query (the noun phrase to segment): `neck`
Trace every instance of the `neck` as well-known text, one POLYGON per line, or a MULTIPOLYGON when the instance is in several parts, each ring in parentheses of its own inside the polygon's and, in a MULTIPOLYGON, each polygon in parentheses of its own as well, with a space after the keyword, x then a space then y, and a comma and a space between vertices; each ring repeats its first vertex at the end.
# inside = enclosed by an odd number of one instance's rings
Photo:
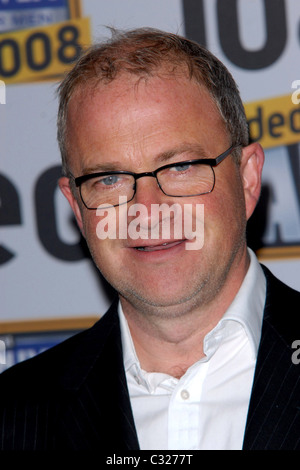
POLYGON ((166 320, 162 321, 153 320, 137 318, 131 314, 125 314, 138 358, 140 362, 142 369, 151 372, 163 372, 178 378, 182 376, 190 366, 204 355, 203 350, 203 341, 205 336, 214 325, 206 325, 205 329, 202 324, 195 328, 195 321, 196 319, 194 314, 184 315, 180 318, 166 320))

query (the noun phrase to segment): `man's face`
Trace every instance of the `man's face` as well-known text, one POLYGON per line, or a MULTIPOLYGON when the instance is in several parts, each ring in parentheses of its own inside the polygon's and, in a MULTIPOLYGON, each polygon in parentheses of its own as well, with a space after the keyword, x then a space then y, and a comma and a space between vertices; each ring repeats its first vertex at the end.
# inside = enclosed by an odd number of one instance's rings
MULTIPOLYGON (((88 210, 82 204, 79 196, 71 201, 79 225, 86 239, 94 260, 101 272, 120 294, 124 302, 149 312, 153 310, 173 315, 210 302, 217 294, 245 254, 245 212, 244 193, 239 169, 230 155, 215 169, 216 180, 214 189, 210 194, 194 197, 175 198, 164 195, 157 185, 155 178, 145 177, 138 180, 135 198, 128 205, 143 204, 151 215, 151 205, 165 203, 169 205, 176 203, 181 205, 184 213, 184 205, 204 204, 204 243, 202 248, 197 250, 186 249, 186 242, 184 236, 173 243, 174 239, 163 240, 139 239, 110 239, 100 240, 97 235, 97 225, 100 219, 95 210, 88 210), (146 246, 146 250, 137 249, 146 246)), ((200 158, 214 158, 230 147, 231 143, 217 108, 205 88, 183 77, 171 78, 154 77, 138 81, 133 77, 125 74, 108 85, 99 85, 96 91, 78 90, 69 103, 68 124, 70 168, 75 177, 91 172, 113 170, 125 170, 138 173, 152 171, 165 164, 200 158)), ((150 225, 150 218, 143 221, 145 226, 150 225)))

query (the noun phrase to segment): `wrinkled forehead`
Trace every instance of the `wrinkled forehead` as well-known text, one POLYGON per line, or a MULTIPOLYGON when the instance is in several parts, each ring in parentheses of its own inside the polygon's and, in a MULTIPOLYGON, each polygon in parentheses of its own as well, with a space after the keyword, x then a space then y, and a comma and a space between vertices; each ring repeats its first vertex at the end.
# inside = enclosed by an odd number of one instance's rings
POLYGON ((79 132, 82 138, 92 138, 98 141, 105 141, 128 136, 128 143, 137 141, 144 142, 151 140, 153 134, 168 129, 181 135, 185 126, 187 132, 191 127, 205 128, 205 132, 211 128, 220 130, 223 125, 218 109, 205 87, 200 87, 196 82, 185 77, 163 77, 157 75, 146 80, 131 76, 123 76, 107 84, 99 84, 96 88, 88 89, 80 88, 69 103, 68 133, 73 142, 79 132))
POLYGON ((158 89, 163 88, 167 85, 176 83, 178 92, 177 97, 180 101, 180 96, 185 94, 186 90, 190 88, 195 90, 195 84, 199 91, 199 101, 203 93, 207 94, 221 117, 220 109, 214 97, 203 81, 190 76, 187 66, 175 67, 168 64, 156 70, 152 73, 135 74, 123 71, 116 76, 113 80, 102 80, 97 77, 93 77, 92 79, 79 83, 69 98, 66 115, 67 119, 74 113, 80 113, 83 106, 92 105, 96 97, 102 97, 103 102, 110 101, 112 106, 125 96, 130 94, 133 100, 137 97, 141 88, 144 90, 148 88, 149 90, 154 87, 158 89))

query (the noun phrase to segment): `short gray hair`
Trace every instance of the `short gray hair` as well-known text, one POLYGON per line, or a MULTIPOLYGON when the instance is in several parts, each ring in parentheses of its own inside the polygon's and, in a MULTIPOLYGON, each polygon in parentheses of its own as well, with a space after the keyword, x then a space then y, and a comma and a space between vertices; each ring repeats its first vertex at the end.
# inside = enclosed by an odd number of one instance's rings
MULTIPOLYGON (((112 29, 112 38, 106 42, 93 46, 83 53, 69 73, 65 77, 58 88, 59 100, 59 106, 57 126, 58 130, 57 136, 62 158, 63 173, 69 175, 68 164, 67 139, 66 135, 68 103, 77 88, 87 86, 96 86, 100 82, 105 84, 112 81, 123 72, 134 74, 141 77, 150 76, 167 66, 170 72, 186 68, 188 72, 189 78, 205 86, 216 104, 231 139, 232 145, 246 146, 249 142, 248 127, 244 109, 237 85, 225 65, 205 48, 195 42, 178 35, 150 28, 141 28, 125 32, 118 32, 112 29)), ((236 151, 235 156, 238 162, 240 152, 236 151)))

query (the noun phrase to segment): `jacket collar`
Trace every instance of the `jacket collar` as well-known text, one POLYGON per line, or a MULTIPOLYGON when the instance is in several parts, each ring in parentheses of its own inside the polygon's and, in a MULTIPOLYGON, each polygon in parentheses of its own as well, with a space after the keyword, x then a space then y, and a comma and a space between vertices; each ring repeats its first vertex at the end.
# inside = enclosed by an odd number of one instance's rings
POLYGON ((300 330, 299 306, 300 300, 300 294, 287 286, 273 276, 269 270, 263 266, 267 282, 267 291, 261 339, 258 354, 254 379, 246 426, 243 449, 252 450, 293 449, 299 448, 298 433, 300 424, 299 407, 300 386, 298 365, 292 363, 292 343, 300 330))
POLYGON ((89 374, 92 370, 99 359, 102 355, 107 344, 108 340, 112 341, 119 353, 120 362, 117 366, 122 367, 122 356, 119 321, 117 309, 118 299, 115 299, 108 311, 96 322, 94 326, 80 333, 74 337, 68 340, 78 347, 74 349, 74 353, 69 354, 69 358, 64 361, 64 369, 61 374, 62 380, 62 387, 67 390, 78 390, 87 379, 89 374))

